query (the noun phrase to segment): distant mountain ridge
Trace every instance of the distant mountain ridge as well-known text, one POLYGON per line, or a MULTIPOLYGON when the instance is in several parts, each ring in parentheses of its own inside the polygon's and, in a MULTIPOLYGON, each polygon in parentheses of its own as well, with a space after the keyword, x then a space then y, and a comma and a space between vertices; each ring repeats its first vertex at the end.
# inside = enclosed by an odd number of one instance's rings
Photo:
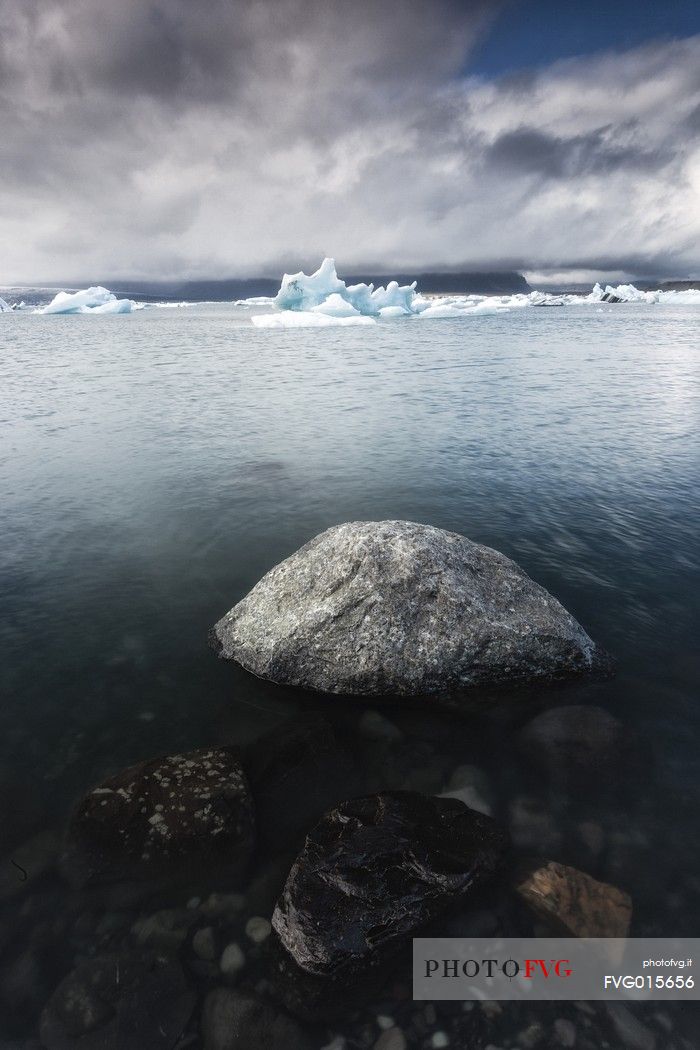
MULTIPOLYGON (((137 300, 152 299, 194 301, 229 301, 260 296, 275 296, 280 286, 280 279, 262 277, 174 282, 146 281, 114 281, 105 283, 117 296, 126 296, 137 300)), ((424 293, 497 295, 531 291, 530 286, 522 274, 515 272, 396 273, 382 274, 366 273, 341 275, 347 284, 366 283, 385 286, 391 279, 407 285, 417 280, 419 291, 424 293)))

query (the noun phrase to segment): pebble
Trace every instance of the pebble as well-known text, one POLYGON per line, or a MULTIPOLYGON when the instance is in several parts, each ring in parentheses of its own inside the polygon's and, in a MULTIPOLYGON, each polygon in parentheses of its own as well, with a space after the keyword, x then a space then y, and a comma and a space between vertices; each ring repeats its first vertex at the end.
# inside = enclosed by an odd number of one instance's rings
POLYGON ((378 1015, 376 1019, 378 1026, 383 1030, 387 1030, 395 1026, 395 1020, 391 1017, 387 1015, 378 1015))
POLYGON ((402 1030, 398 1027, 393 1027, 381 1033, 374 1045, 374 1050, 406 1050, 407 1045, 405 1036, 402 1030))
POLYGON ((607 1011, 619 1039, 623 1045, 631 1050, 655 1050, 656 1042, 654 1034, 640 1021, 634 1015, 626 1006, 618 1002, 606 1004, 607 1011))
POLYGON ((222 953, 220 961, 220 968, 222 973, 228 977, 232 977, 239 973, 245 966, 245 956, 243 950, 235 941, 226 946, 222 953))
POLYGON ((258 945, 263 943, 269 936, 271 932, 271 924, 269 920, 261 916, 253 916, 247 922, 245 928, 245 932, 248 937, 253 943, 258 945))
POLYGON ((328 1044, 321 1048, 321 1050, 345 1050, 346 1046, 346 1039, 341 1035, 335 1035, 328 1044))
POLYGON ((467 807, 471 809, 489 816, 493 816, 493 809, 489 802, 482 796, 474 785, 465 785, 465 786, 442 793, 441 797, 456 799, 464 803, 467 807))
POLYGON ((570 1020, 563 1018, 559 1018, 554 1021, 553 1030, 555 1041, 561 1046, 567 1048, 574 1048, 576 1041, 576 1029, 574 1025, 570 1020))
POLYGON ((450 1041, 446 1032, 442 1031, 437 1031, 432 1035, 431 1042, 431 1046, 436 1050, 441 1050, 449 1046, 450 1041))
POLYGON ((192 946, 194 951, 199 958, 205 961, 212 962, 216 957, 216 942, 214 932, 211 927, 204 927, 197 930, 194 934, 192 940, 192 946))
POLYGON ((234 893, 227 894, 221 893, 212 893, 200 907, 202 912, 210 917, 231 916, 237 915, 245 906, 245 898, 242 894, 234 893))
POLYGON ((382 740, 390 742, 402 740, 404 735, 397 726, 380 713, 374 710, 366 710, 362 716, 359 723, 359 730, 362 735, 369 739, 376 740, 382 740))
POLYGON ((544 1026, 539 1022, 534 1022, 517 1035, 517 1045, 525 1050, 530 1050, 541 1043, 544 1033, 544 1026))
POLYGON ((661 1012, 656 1012, 653 1016, 654 1020, 668 1033, 673 1032, 673 1023, 671 1019, 668 1015, 661 1012))
POLYGON ((196 920, 196 914, 185 909, 165 909, 150 915, 140 917, 131 927, 131 931, 138 945, 161 951, 169 952, 176 951, 184 942, 190 927, 196 920))

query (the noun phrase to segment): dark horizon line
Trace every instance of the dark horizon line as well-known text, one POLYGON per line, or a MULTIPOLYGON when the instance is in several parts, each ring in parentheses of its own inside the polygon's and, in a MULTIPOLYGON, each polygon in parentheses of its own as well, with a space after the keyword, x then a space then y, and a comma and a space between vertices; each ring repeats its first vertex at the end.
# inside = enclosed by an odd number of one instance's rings
MULTIPOLYGON (((136 296, 145 296, 150 292, 173 296, 188 290, 223 292, 225 288, 233 290, 235 285, 250 296, 275 294, 281 283, 281 274, 273 276, 263 274, 252 276, 205 277, 189 278, 128 278, 80 279, 63 282, 29 283, 0 285, 3 290, 50 291, 71 291, 99 285, 124 295, 131 292, 136 296)), ((462 268, 414 270, 405 272, 366 268, 339 275, 347 284, 362 283, 385 284, 390 281, 407 284, 417 281, 419 290, 427 293, 444 292, 458 292, 465 281, 490 286, 503 285, 503 293, 532 290, 522 271, 530 267, 482 270, 462 268)), ((680 284, 700 284, 700 279, 686 275, 680 276, 636 274, 624 267, 602 268, 583 265, 556 268, 563 277, 567 271, 588 270, 602 279, 615 270, 631 274, 626 279, 638 287, 651 289, 680 284)), ((562 288, 586 288, 590 282, 560 280, 553 283, 562 288)), ((243 294, 234 298, 245 298, 243 294)))

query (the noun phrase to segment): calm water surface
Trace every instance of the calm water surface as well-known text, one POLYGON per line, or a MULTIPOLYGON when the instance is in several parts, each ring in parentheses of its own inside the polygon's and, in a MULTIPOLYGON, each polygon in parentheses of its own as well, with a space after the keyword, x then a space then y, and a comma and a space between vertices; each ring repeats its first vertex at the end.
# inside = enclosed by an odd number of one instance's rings
MULTIPOLYGON (((203 306, 177 310, 145 310, 126 317, 45 317, 14 314, 0 317, 2 583, 0 753, 5 798, 17 815, 28 783, 34 784, 33 825, 60 821, 77 794, 113 769, 157 753, 229 739, 249 740, 275 724, 299 699, 216 660, 207 647, 207 630, 270 567, 329 524, 352 519, 406 518, 442 526, 504 551, 552 591, 619 661, 617 678, 509 702, 506 718, 448 721, 452 763, 475 761, 489 772, 505 814, 525 775, 509 756, 513 733, 544 703, 597 703, 619 717, 642 741, 647 759, 625 796, 604 800, 645 846, 641 861, 596 872, 624 885, 633 894, 640 931, 696 933, 700 864, 695 836, 700 777, 697 639, 692 628, 698 587, 698 309, 634 306, 534 309, 464 320, 394 321, 373 327, 285 331, 255 330, 241 307, 203 306)), ((562 800, 550 792, 551 809, 562 809, 562 800)))

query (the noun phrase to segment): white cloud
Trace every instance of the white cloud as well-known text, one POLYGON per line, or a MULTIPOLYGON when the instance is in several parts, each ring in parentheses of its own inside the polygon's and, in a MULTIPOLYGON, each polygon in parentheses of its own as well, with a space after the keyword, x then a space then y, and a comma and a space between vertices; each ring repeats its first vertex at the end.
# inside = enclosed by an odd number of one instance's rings
POLYGON ((490 83, 460 76, 466 57, 496 8, 491 3, 412 3, 334 5, 287 0, 282 4, 169 3, 3 0, 6 27, 0 70, 1 157, 0 208, 0 283, 138 276, 216 276, 268 272, 333 254, 344 267, 454 267, 678 273, 700 272, 700 217, 698 129, 700 38, 654 44, 630 52, 563 61, 541 72, 490 83))

